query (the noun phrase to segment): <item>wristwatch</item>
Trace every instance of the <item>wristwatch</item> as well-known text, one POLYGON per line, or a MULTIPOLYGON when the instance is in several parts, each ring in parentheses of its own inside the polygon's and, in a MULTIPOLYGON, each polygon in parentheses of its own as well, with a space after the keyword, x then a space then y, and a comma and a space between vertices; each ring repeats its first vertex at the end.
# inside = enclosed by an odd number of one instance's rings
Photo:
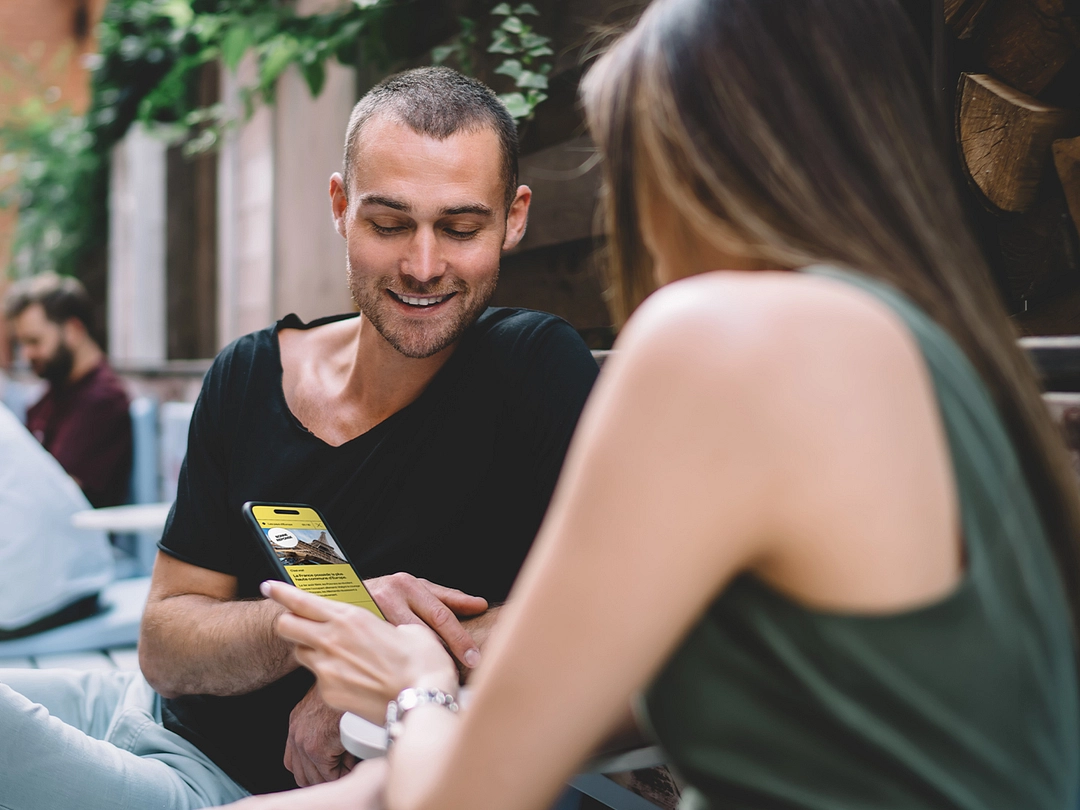
POLYGON ((442 706, 454 713, 458 713, 459 705, 454 696, 435 688, 422 689, 409 687, 401 691, 395 700, 390 701, 387 706, 385 727, 387 735, 387 745, 388 749, 401 734, 403 721, 406 714, 413 709, 424 704, 430 704, 442 706))

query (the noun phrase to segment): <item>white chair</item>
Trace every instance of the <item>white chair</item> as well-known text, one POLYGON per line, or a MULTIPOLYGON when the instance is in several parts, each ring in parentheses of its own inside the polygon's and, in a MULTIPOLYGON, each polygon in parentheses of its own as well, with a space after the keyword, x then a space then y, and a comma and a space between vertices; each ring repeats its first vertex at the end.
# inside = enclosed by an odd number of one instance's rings
POLYGON ((134 645, 138 638, 140 624, 149 589, 149 576, 115 581, 104 589, 99 596, 100 611, 92 616, 23 638, 0 642, 0 658, 21 658, 51 654, 97 650, 134 645))

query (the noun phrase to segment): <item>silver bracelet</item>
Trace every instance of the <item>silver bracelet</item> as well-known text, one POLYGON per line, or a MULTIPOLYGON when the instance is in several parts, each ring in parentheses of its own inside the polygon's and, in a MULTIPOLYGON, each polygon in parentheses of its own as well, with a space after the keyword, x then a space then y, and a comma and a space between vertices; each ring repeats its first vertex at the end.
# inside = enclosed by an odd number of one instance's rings
POLYGON ((401 734, 403 721, 406 714, 413 709, 424 704, 430 704, 442 706, 454 713, 458 712, 459 706, 454 696, 436 688, 406 688, 400 692, 396 699, 389 702, 387 706, 385 727, 387 735, 387 750, 401 734))

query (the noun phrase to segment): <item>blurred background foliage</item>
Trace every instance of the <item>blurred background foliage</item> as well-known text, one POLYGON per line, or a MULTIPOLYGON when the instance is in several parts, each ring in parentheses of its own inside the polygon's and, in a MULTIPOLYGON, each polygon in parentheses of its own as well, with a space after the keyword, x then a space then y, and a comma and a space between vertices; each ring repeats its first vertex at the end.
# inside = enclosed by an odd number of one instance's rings
MULTIPOLYGON (((202 69, 214 61, 234 72, 246 55, 254 60, 254 82, 240 91, 247 116, 257 103, 272 103, 276 83, 283 72, 295 65, 313 96, 322 91, 329 59, 352 67, 367 62, 385 69, 403 55, 395 52, 394 24, 399 24, 411 0, 352 0, 323 13, 301 16, 286 0, 110 0, 97 30, 98 52, 85 59, 91 74, 92 100, 85 115, 75 115, 39 94, 9 108, 0 124, 0 207, 18 207, 19 219, 13 247, 13 274, 23 276, 48 270, 77 276, 90 256, 100 257, 107 240, 109 155, 134 122, 173 125, 189 155, 214 150, 226 130, 240 122, 228 119, 222 104, 200 105, 196 90, 202 69)), ((458 16, 459 31, 431 53, 433 63, 448 63, 471 75, 481 50, 502 59, 494 72, 506 77, 507 91, 502 96, 516 119, 528 119, 544 99, 554 54, 549 39, 534 30, 539 13, 532 4, 490 3, 481 17, 458 16), (491 31, 483 43, 478 42, 477 30, 491 31)))

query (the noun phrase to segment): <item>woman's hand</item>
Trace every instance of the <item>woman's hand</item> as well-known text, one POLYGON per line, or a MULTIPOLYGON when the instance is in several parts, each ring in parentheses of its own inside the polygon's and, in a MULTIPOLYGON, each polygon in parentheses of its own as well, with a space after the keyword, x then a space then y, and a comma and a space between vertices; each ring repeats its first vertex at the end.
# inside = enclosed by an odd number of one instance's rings
POLYGON ((288 609, 276 620, 275 629, 282 638, 294 643, 297 661, 317 675, 320 694, 326 703, 339 710, 352 712, 380 725, 385 721, 386 704, 407 687, 437 688, 456 695, 458 677, 455 665, 435 633, 425 626, 412 624, 395 627, 362 608, 312 595, 284 583, 269 581, 262 584, 262 593, 288 609))
POLYGON ((227 806, 231 810, 384 810, 383 794, 388 771, 386 759, 379 758, 362 762, 347 775, 338 780, 303 789, 251 797, 227 806))

